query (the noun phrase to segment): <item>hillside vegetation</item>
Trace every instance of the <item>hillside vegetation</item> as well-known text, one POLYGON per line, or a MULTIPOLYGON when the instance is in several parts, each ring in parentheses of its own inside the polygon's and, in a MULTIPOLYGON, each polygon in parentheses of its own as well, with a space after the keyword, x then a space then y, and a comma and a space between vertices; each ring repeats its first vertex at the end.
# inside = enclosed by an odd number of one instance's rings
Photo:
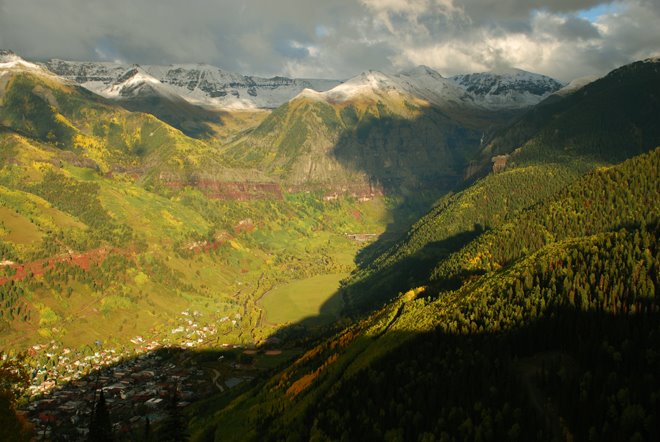
MULTIPOLYGON (((387 221, 387 208, 381 200, 359 202, 347 196, 324 202, 322 194, 282 193, 275 184, 256 199, 250 193, 249 180, 264 178, 259 172, 227 168, 212 145, 188 137, 149 115, 130 112, 50 76, 11 71, 2 76, 0 116, 0 248, 2 255, 0 322, 2 349, 19 349, 49 341, 76 348, 102 339, 109 346, 132 346, 129 340, 145 334, 167 343, 177 338, 168 332, 178 322, 182 311, 197 310, 209 325, 221 324, 220 330, 206 346, 222 341, 255 342, 267 336, 279 323, 265 323, 259 298, 271 288, 295 280, 322 274, 350 272, 358 245, 343 234, 382 231, 387 221), (232 189, 239 200, 216 199, 232 189), (234 187, 223 190, 225 181, 234 187)), ((310 305, 301 314, 315 315, 319 305, 310 305)))
POLYGON ((256 167, 275 175, 289 185, 323 186, 338 190, 348 188, 358 193, 369 194, 374 188, 389 194, 399 194, 406 189, 434 189, 447 190, 460 181, 463 169, 479 147, 479 131, 484 127, 497 123, 497 118, 483 122, 482 115, 456 115, 434 107, 422 100, 408 95, 393 93, 376 98, 360 97, 344 102, 330 102, 314 96, 301 95, 275 110, 258 126, 226 147, 222 153, 231 164, 242 167, 256 167))
MULTIPOLYGON (((527 248, 518 235, 495 235, 496 229, 481 235, 497 239, 502 247, 519 253, 502 262, 485 258, 492 265, 460 283, 456 290, 444 290, 441 285, 411 290, 340 334, 314 348, 260 388, 249 391, 212 417, 192 421, 223 440, 246 431, 255 439, 276 440, 288 433, 319 440, 354 439, 430 440, 440 439, 525 440, 574 439, 617 440, 633 438, 656 439, 660 431, 653 417, 658 411, 658 360, 655 353, 660 335, 660 304, 656 295, 660 282, 660 262, 658 218, 660 148, 605 171, 594 171, 567 188, 556 197, 511 217, 508 224, 522 227, 530 217, 543 221, 549 241, 527 248), (599 194, 616 203, 613 210, 621 213, 619 219, 595 203, 599 194), (579 206, 584 222, 569 217, 566 224, 552 222, 565 217, 559 206, 570 212, 579 206), (245 419, 252 430, 236 424, 245 419)), ((479 238, 471 246, 478 250, 481 243, 479 238)))
MULTIPOLYGON (((436 268, 455 265, 456 258, 443 264, 443 260, 485 231, 498 228, 521 210, 529 208, 547 199, 589 170, 605 167, 660 145, 660 104, 655 97, 660 96, 658 63, 638 62, 623 67, 565 97, 552 96, 494 135, 493 139, 484 146, 481 155, 489 159, 494 154, 510 154, 505 160, 505 168, 484 177, 466 189, 438 200, 432 210, 421 218, 401 239, 370 262, 363 263, 346 282, 345 297, 351 299, 350 309, 362 311, 374 305, 380 305, 410 287, 427 283, 436 268)), ((557 207, 565 202, 572 210, 585 211, 593 204, 616 215, 612 220, 630 218, 624 213, 616 213, 609 188, 579 208, 569 201, 557 201, 557 207)), ((509 223, 509 230, 515 231, 524 247, 531 247, 531 243, 543 244, 554 239, 548 237, 547 228, 532 230, 509 223)), ((562 208, 556 216, 566 215, 567 219, 554 221, 576 228, 590 229, 579 215, 562 208)), ((645 189, 630 189, 642 198, 633 210, 646 210, 649 202, 645 189)), ((437 278, 449 283, 457 274, 438 270, 437 278)), ((500 233, 483 235, 482 241, 488 241, 500 233)), ((494 262, 502 264, 497 257, 494 262)))

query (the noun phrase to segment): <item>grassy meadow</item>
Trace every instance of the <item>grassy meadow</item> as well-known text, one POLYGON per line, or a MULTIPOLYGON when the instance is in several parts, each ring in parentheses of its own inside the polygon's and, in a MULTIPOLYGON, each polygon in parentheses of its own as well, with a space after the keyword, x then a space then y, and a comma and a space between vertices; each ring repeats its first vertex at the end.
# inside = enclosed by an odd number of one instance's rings
POLYGON ((262 304, 266 314, 266 320, 271 323, 278 324, 294 323, 311 317, 315 323, 324 323, 335 319, 340 313, 342 306, 341 297, 335 296, 340 285, 340 281, 348 276, 348 273, 319 275, 285 284, 274 288, 263 297, 262 304))

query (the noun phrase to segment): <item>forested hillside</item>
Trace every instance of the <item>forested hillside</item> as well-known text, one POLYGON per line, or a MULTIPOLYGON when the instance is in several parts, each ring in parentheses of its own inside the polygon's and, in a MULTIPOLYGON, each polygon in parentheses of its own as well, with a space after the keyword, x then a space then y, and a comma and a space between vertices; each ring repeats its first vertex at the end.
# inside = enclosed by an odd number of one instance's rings
MULTIPOLYGON (((504 165, 464 190, 440 199, 429 213, 422 217, 399 242, 369 262, 362 263, 347 282, 344 292, 351 309, 363 310, 388 300, 412 286, 425 284, 441 261, 485 231, 496 228, 521 210, 542 202, 589 170, 610 165, 660 145, 660 106, 659 95, 660 63, 647 61, 625 66, 565 97, 552 96, 506 127, 499 130, 490 142, 485 143, 482 155, 502 161, 504 165)), ((609 205, 613 197, 605 189, 602 196, 596 195, 576 210, 588 210, 590 204, 597 204, 604 210, 615 210, 609 205)), ((546 233, 527 231, 519 233, 526 246, 531 242, 545 242, 546 233)), ((570 220, 558 221, 577 227, 582 220, 566 212, 570 220)), ((642 189, 636 190, 644 197, 634 209, 642 211, 648 201, 642 189)), ((615 215, 625 218, 625 213, 615 215)))
POLYGON ((454 287, 447 289, 447 277, 438 270, 431 286, 412 289, 334 338, 316 347, 258 390, 251 390, 214 417, 192 421, 221 439, 232 436, 224 428, 237 429, 236 419, 251 416, 257 429, 250 433, 256 439, 276 440, 287 434, 301 434, 301 439, 482 440, 587 440, 656 439, 660 433, 654 417, 659 411, 658 358, 654 355, 660 339, 660 306, 656 294, 660 286, 660 252, 658 245, 660 148, 618 165, 588 174, 551 198, 508 218, 502 227, 483 232, 463 251, 449 255, 445 262, 483 263, 481 268, 454 280, 454 287))
MULTIPOLYGON (((408 305, 398 321, 407 323, 399 333, 414 333, 418 321, 435 323, 436 331, 418 335, 340 384, 313 409, 297 430, 303 432, 306 425, 313 425, 309 436, 333 439, 464 440, 540 440, 563 439, 589 440, 656 439, 660 434, 657 422, 660 365, 653 349, 660 345, 660 305, 655 294, 659 286, 660 259, 657 226, 602 234, 557 244, 540 251, 507 270, 493 274, 454 293, 443 293, 436 302, 422 299, 408 305)), ((291 431, 288 422, 282 430, 291 431)))
POLYGON ((488 152, 494 155, 510 153, 531 140, 535 141, 521 154, 521 160, 532 161, 549 158, 569 158, 576 155, 583 155, 599 161, 612 162, 621 161, 657 145, 660 132, 658 112, 660 88, 657 80, 660 75, 660 63, 652 59, 636 62, 616 69, 605 76, 565 96, 553 95, 521 117, 509 127, 496 131, 487 145, 488 152))
POLYGON ((440 263, 432 275, 432 280, 447 282, 474 274, 480 274, 506 266, 523 256, 533 252, 548 244, 566 239, 591 235, 601 232, 638 224, 650 224, 656 222, 660 213, 660 156, 657 149, 651 153, 642 155, 612 168, 602 168, 578 180, 542 204, 525 211, 510 221, 482 235, 448 259, 440 263))

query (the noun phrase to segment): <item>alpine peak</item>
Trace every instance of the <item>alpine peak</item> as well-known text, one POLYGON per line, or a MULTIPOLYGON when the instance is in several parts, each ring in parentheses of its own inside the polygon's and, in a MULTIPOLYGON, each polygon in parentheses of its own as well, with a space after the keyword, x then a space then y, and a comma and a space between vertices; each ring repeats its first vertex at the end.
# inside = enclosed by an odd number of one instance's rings
POLYGON ((0 49, 0 69, 9 69, 13 68, 26 69, 40 69, 38 65, 28 62, 23 59, 11 50, 4 49, 0 49))

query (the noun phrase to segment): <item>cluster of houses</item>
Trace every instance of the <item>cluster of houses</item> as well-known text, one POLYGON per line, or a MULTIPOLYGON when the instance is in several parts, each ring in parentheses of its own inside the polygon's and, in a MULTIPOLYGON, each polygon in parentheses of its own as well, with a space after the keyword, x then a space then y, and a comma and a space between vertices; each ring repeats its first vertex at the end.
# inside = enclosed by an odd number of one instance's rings
POLYGON ((148 353, 112 366, 103 368, 88 376, 65 383, 44 396, 31 400, 25 407, 29 420, 35 425, 37 439, 47 439, 53 434, 57 434, 58 439, 78 440, 85 437, 89 430, 92 408, 102 389, 116 434, 142 434, 147 417, 151 423, 155 423, 167 417, 166 407, 172 395, 176 394, 178 405, 182 407, 200 398, 205 397, 214 392, 216 387, 210 382, 209 375, 206 371, 193 365, 185 366, 164 361, 155 353, 148 353))
MULTIPOLYGON (((35 427, 38 440, 49 439, 52 434, 57 434, 58 439, 78 440, 85 437, 89 429, 92 408, 99 391, 103 391, 117 433, 142 435, 148 418, 150 423, 155 423, 165 417, 169 399, 175 388, 179 406, 185 406, 216 391, 234 387, 238 378, 219 379, 219 370, 202 369, 190 360, 174 363, 174 359, 165 361, 157 350, 164 349, 188 349, 213 343, 218 339, 216 325, 199 324, 201 313, 184 311, 182 315, 182 325, 168 331, 166 336, 149 340, 137 335, 131 341, 136 348, 118 350, 101 348, 103 343, 97 342, 95 351, 88 348, 86 352, 59 347, 55 342, 33 346, 29 351, 34 361, 40 361, 32 374, 32 383, 28 390, 29 400, 23 409, 35 427)), ((220 322, 231 322, 235 325, 241 316, 220 318, 220 322)), ((235 369, 237 364, 230 364, 221 359, 216 362, 235 369)), ((220 344, 223 349, 232 349, 234 345, 220 344)))
MULTIPOLYGON (((33 397, 46 394, 58 385, 76 380, 100 368, 116 364, 123 360, 148 352, 152 352, 165 347, 171 348, 176 347, 189 349, 213 343, 218 339, 218 331, 215 324, 200 324, 201 313, 197 312, 182 311, 181 316, 181 325, 173 329, 167 334, 147 339, 141 336, 136 336, 129 340, 135 346, 131 348, 111 349, 103 349, 100 341, 84 349, 76 350, 59 346, 54 340, 47 343, 34 345, 28 351, 29 356, 37 362, 32 374, 32 384, 28 389, 29 396, 33 397)), ((240 314, 236 314, 233 319, 226 316, 222 318, 217 322, 231 321, 232 326, 236 326, 240 320, 240 314)))

